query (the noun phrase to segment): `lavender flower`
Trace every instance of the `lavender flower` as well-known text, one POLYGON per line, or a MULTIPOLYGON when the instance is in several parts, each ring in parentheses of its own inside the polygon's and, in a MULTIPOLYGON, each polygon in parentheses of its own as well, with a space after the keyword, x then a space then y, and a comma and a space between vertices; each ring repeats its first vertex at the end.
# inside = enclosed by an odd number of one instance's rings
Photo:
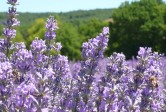
POLYGON ((145 48, 141 47, 137 57, 138 59, 138 63, 134 72, 137 74, 135 75, 134 76, 134 81, 135 89, 138 91, 136 92, 141 91, 138 93, 141 93, 141 96, 139 96, 141 99, 140 104, 139 106, 141 111, 154 111, 159 110, 157 111, 162 111, 163 100, 163 96, 158 95, 159 90, 161 92, 162 92, 161 88, 161 84, 157 81, 162 78, 161 77, 162 73, 159 66, 160 66, 160 60, 162 55, 159 54, 155 52, 153 53, 151 49, 152 48, 145 48), (153 102, 154 101, 155 101, 157 105, 155 107, 153 103, 153 102), (160 104, 158 103, 159 101, 160 103, 160 104), (153 98, 153 101, 152 100, 153 98))
POLYGON ((0 106, 1 110, 4 111, 8 109, 9 109, 9 105, 10 103, 9 99, 12 92, 13 86, 13 79, 12 81, 13 72, 11 63, 7 61, 0 63, 0 97, 1 95, 0 99, 0 103, 1 101, 0 106))
POLYGON ((58 29, 58 27, 56 21, 53 16, 49 16, 51 17, 48 19, 47 18, 46 26, 45 26, 48 30, 53 31, 57 29, 58 29))
POLYGON ((0 39, 0 52, 5 53, 6 47, 7 46, 6 39, 0 39))
POLYGON ((4 53, 2 52, 0 52, 0 62, 4 62, 5 61, 5 57, 6 57, 4 53))
POLYGON ((102 32, 96 38, 90 39, 82 45, 82 55, 83 61, 80 61, 73 65, 73 63, 69 64, 68 57, 60 55, 60 51, 62 47, 61 43, 55 41, 56 34, 55 32, 58 28, 56 20, 52 16, 48 18, 45 27, 47 30, 45 34, 45 40, 36 38, 30 46, 30 50, 27 50, 25 45, 23 42, 19 43, 12 43, 11 39, 16 36, 16 30, 13 28, 21 23, 16 18, 17 14, 15 6, 18 4, 18 0, 7 0, 8 4, 13 5, 8 10, 9 18, 3 24, 5 27, 2 34, 5 38, 0 40, 0 110, 6 112, 14 112, 18 111, 34 112, 38 111, 41 112, 51 111, 58 112, 101 112, 143 112, 141 111, 155 112, 159 111, 164 112, 166 111, 166 98, 165 100, 166 93, 164 89, 163 79, 163 74, 161 68, 162 65, 161 60, 162 55, 156 52, 152 52, 152 48, 146 48, 140 47, 135 65, 131 66, 126 62, 125 55, 121 53, 114 53, 108 58, 104 59, 104 50, 107 48, 108 42, 109 27, 104 27, 102 32), (9 56, 9 50, 13 51, 11 56, 9 56), (50 53, 53 49, 56 53, 50 53))
POLYGON ((21 42, 17 43, 17 41, 13 46, 16 50, 17 51, 21 49, 26 49, 26 47, 24 43, 25 42, 21 42))
POLYGON ((16 30, 7 28, 6 27, 3 31, 3 35, 8 38, 14 38, 16 35, 16 30))
POLYGON ((108 73, 112 75, 114 77, 120 77, 124 74, 128 74, 129 72, 129 68, 126 63, 125 61, 125 57, 124 54, 120 53, 122 54, 118 53, 113 53, 111 57, 107 58, 111 61, 107 64, 107 69, 108 73))
POLYGON ((23 72, 24 73, 33 69, 33 63, 34 65, 33 56, 31 52, 32 51, 29 51, 25 49, 19 49, 21 50, 17 50, 19 51, 13 55, 13 60, 12 58, 13 62, 15 60, 14 64, 17 69, 21 71, 19 72, 23 72))
MULTIPOLYGON (((81 62, 81 68, 79 73, 77 74, 79 75, 77 81, 78 79, 78 85, 81 87, 78 87, 78 90, 81 92, 79 93, 81 98, 84 103, 84 108, 82 108, 85 112, 86 110, 91 111, 95 111, 95 107, 94 102, 96 103, 97 109, 99 111, 101 101, 103 103, 100 99, 100 101, 97 100, 97 102, 94 97, 95 95, 95 93, 100 92, 98 91, 96 92, 95 89, 91 89, 94 88, 96 88, 93 83, 94 83, 95 79, 95 72, 96 74, 98 70, 97 68, 99 59, 103 58, 104 56, 103 54, 108 42, 108 38, 107 35, 109 32, 108 28, 103 27, 103 32, 99 34, 100 35, 93 39, 89 39, 89 41, 84 43, 83 42, 82 49, 82 57, 86 59, 86 60, 81 62)), ((77 103, 80 101, 76 101, 77 103)), ((102 110, 103 108, 103 106, 102 105, 102 110)))
POLYGON ((13 17, 17 16, 16 8, 13 6, 14 7, 9 7, 9 8, 8 12, 9 16, 13 17))
POLYGON ((17 0, 7 0, 8 2, 6 3, 14 5, 17 3, 17 0))
POLYGON ((11 108, 11 111, 17 111, 15 110, 24 111, 30 111, 34 112, 38 109, 34 106, 38 104, 37 100, 35 98, 32 94, 36 92, 37 92, 37 90, 35 86, 33 86, 35 85, 31 83, 27 84, 24 82, 20 84, 13 92, 14 93, 11 98, 11 100, 13 104, 13 108, 11 108))
POLYGON ((53 46, 54 49, 55 49, 55 51, 59 52, 61 49, 62 47, 61 43, 59 42, 56 43, 56 45, 53 46), (55 47, 54 47, 55 46, 55 47))
POLYGON ((45 41, 41 40, 42 39, 38 40, 38 38, 37 38, 32 42, 31 47, 32 52, 36 54, 41 53, 41 54, 46 50, 46 46, 45 41))
POLYGON ((34 59, 34 64, 40 68, 48 66, 48 63, 49 57, 45 55, 41 54, 36 54, 38 55, 34 56, 35 60, 34 59))
POLYGON ((8 22, 1 22, 4 24, 2 25, 14 27, 19 25, 20 23, 16 18, 12 18, 11 20, 10 18, 6 21, 8 22))
POLYGON ((12 73, 12 66, 10 62, 3 62, 1 63, 0 64, 0 75, 1 79, 6 79, 8 76, 9 75, 13 74, 12 73))
POLYGON ((9 19, 8 17, 6 24, 4 21, 3 23, 6 27, 5 29, 4 27, 3 33, 2 33, 5 38, 4 41, 5 39, 5 45, 3 46, 1 45, 4 50, 3 52, 6 54, 6 60, 9 54, 9 50, 11 46, 11 38, 15 38, 16 34, 16 30, 12 27, 17 26, 21 23, 15 18, 17 14, 16 11, 15 5, 17 4, 17 0, 8 0, 8 1, 7 3, 13 6, 11 8, 10 6, 8 12, 9 16, 9 19))
POLYGON ((53 70, 51 69, 53 68, 41 68, 41 69, 34 72, 35 76, 33 76, 32 82, 36 88, 37 91, 34 93, 33 94, 33 95, 37 101, 38 103, 37 105, 36 103, 37 111, 42 111, 40 110, 45 109, 51 106, 52 105, 48 102, 52 100, 50 99, 52 94, 52 91, 50 86, 52 85, 52 78, 54 74, 53 70))
POLYGON ((53 16, 50 16, 50 18, 48 18, 45 26, 47 29, 46 33, 45 34, 45 39, 47 40, 51 40, 55 39, 56 35, 54 31, 57 29, 58 29, 57 23, 53 16))
POLYGON ((68 60, 66 56, 61 56, 60 54, 57 58, 57 60, 54 66, 55 71, 57 75, 63 76, 69 73, 69 69, 68 60))
POLYGON ((107 46, 108 40, 107 34, 109 33, 109 29, 106 27, 104 27, 103 30, 104 31, 97 36, 97 37, 93 39, 89 39, 89 41, 84 43, 83 42, 82 49, 82 57, 85 58, 103 58, 103 56, 104 58, 103 53, 107 46))

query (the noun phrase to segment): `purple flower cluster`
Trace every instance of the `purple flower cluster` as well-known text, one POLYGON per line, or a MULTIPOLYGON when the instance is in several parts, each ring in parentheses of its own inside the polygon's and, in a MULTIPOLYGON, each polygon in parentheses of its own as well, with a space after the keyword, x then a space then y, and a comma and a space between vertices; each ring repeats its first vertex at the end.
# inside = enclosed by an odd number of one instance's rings
POLYGON ((57 60, 54 67, 53 67, 55 70, 56 74, 60 75, 58 76, 62 75, 62 76, 69 73, 70 69, 69 71, 68 58, 66 56, 62 56, 60 54, 57 58, 57 60))
POLYGON ((47 30, 45 34, 45 38, 46 40, 50 40, 55 39, 56 35, 56 33, 54 31, 58 29, 57 23, 53 16, 49 17, 51 18, 48 18, 45 26, 47 30))
POLYGON ((7 0, 7 3, 10 4, 15 5, 17 2, 17 0, 7 0))
POLYGON ((108 39, 109 29, 108 27, 104 27, 103 30, 103 32, 99 34, 96 38, 91 39, 90 38, 88 42, 83 43, 82 48, 82 57, 87 59, 88 58, 103 58, 104 56, 103 54, 105 49, 106 49, 108 43, 108 39))
POLYGON ((31 49, 34 54, 38 54, 39 52, 39 54, 45 52, 46 51, 46 47, 47 47, 45 43, 46 42, 41 39, 39 41, 37 37, 35 40, 34 39, 31 45, 31 49))
POLYGON ((88 111, 93 111, 94 105, 92 104, 96 102, 95 101, 93 98, 94 97, 93 92, 94 92, 93 90, 95 79, 96 74, 99 70, 98 69, 98 63, 100 58, 101 60, 104 56, 104 50, 106 49, 108 42, 109 27, 104 27, 102 33, 101 33, 95 38, 91 39, 90 38, 88 42, 83 43, 82 48, 82 58, 87 59, 85 60, 80 62, 81 66, 81 67, 77 73, 78 74, 72 74, 74 75, 73 77, 74 79, 72 80, 75 86, 73 86, 74 91, 73 95, 73 99, 76 95, 77 99, 76 100, 74 99, 72 100, 76 103, 73 108, 75 109, 72 111, 85 111, 90 110, 88 111))
POLYGON ((16 30, 13 28, 18 25, 19 21, 15 18, 17 14, 16 11, 17 0, 7 0, 7 3, 13 5, 9 10, 9 19, 3 23, 5 27, 3 32, 4 38, 0 40, 0 111, 5 112, 166 112, 166 93, 165 86, 163 82, 163 77, 165 77, 161 68, 162 66, 162 55, 156 52, 152 52, 151 48, 146 48, 140 47, 136 61, 133 66, 127 62, 123 53, 113 53, 109 58, 104 58, 104 52, 108 44, 109 27, 104 27, 102 32, 96 38, 90 39, 82 45, 82 58, 85 59, 74 64, 69 64, 68 57, 61 55, 60 52, 62 46, 60 42, 56 42, 56 34, 55 32, 58 28, 56 20, 52 16, 47 19, 46 26, 45 40, 36 38, 32 43, 29 50, 27 50, 25 45, 23 42, 17 43, 12 43, 10 39, 16 37, 16 30), (8 55, 10 51, 12 55, 8 55))
POLYGON ((24 111, 28 112, 29 111, 33 112, 37 111, 37 109, 35 105, 39 104, 38 103, 37 101, 32 94, 33 94, 37 91, 34 85, 35 84, 29 83, 30 84, 21 83, 18 87, 13 90, 14 94, 11 96, 11 100, 12 104, 11 109, 8 110, 14 111, 18 110, 20 111, 24 111))
POLYGON ((14 60, 13 58, 14 61, 15 59, 15 63, 13 63, 14 65, 19 71, 24 73, 31 70, 32 68, 33 70, 33 62, 34 64, 33 60, 33 56, 30 50, 29 52, 27 49, 19 49, 21 50, 17 50, 19 51, 14 54, 16 55, 13 55, 14 60))
POLYGON ((1 65, 0 70, 1 68, 0 73, 0 88, 1 86, 0 95, 0 103, 1 101, 0 106, 2 111, 9 111, 10 106, 11 102, 9 100, 12 93, 12 92, 14 85, 14 80, 13 71, 14 73, 13 67, 13 63, 10 62, 10 59, 8 59, 9 55, 9 51, 11 48, 12 44, 11 39, 16 37, 16 30, 13 28, 19 25, 21 23, 16 19, 17 14, 15 6, 17 5, 17 0, 9 0, 6 2, 12 6, 10 8, 9 6, 8 15, 9 15, 7 21, 1 23, 6 27, 3 30, 2 34, 4 37, 4 39, 0 39, 0 62, 1 60, 0 67, 1 65))

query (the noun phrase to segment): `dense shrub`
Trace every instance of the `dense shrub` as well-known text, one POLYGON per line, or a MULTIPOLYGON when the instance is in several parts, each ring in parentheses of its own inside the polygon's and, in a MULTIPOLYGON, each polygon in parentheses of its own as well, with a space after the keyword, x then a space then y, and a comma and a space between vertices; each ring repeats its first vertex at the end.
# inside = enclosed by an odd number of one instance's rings
POLYGON ((110 27, 112 28, 111 37, 109 43, 109 49, 107 53, 109 54, 115 51, 122 52, 123 52, 129 60, 132 56, 136 56, 138 50, 140 46, 147 46, 153 48, 153 50, 157 51, 161 53, 166 53, 166 37, 165 39, 166 33, 166 3, 162 2, 163 0, 139 0, 130 3, 128 2, 123 3, 119 8, 118 8, 113 11, 112 16, 113 22, 110 23, 110 27))

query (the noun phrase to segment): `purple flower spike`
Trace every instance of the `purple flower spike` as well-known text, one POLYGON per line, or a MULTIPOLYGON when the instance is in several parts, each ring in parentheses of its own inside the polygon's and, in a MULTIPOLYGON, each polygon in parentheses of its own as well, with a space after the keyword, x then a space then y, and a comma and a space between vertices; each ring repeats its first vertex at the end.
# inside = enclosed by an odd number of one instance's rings
POLYGON ((2 45, 1 43, 0 47, 0 51, 2 51, 6 56, 6 60, 9 56, 9 53, 11 49, 12 43, 11 38, 15 38, 16 34, 16 30, 14 28, 15 26, 19 26, 20 25, 20 21, 17 20, 17 18, 15 18, 17 14, 15 6, 17 4, 17 0, 7 0, 7 3, 11 5, 11 7, 9 7, 8 12, 8 18, 6 22, 3 21, 2 24, 6 26, 5 27, 3 30, 2 35, 5 37, 4 42, 5 44, 2 45))
POLYGON ((52 31, 56 31, 54 30, 58 29, 57 23, 53 16, 52 16, 48 18, 46 24, 46 26, 45 26, 48 30, 52 31))
POLYGON ((12 75, 12 67, 10 62, 2 62, 4 63, 0 63, 0 80, 7 80, 8 76, 8 75, 12 75))
POLYGON ((68 57, 61 55, 60 51, 62 47, 61 43, 56 41, 56 30, 58 29, 57 22, 52 15, 47 20, 45 26, 46 30, 45 35, 45 40, 36 38, 32 43, 29 50, 28 50, 23 42, 17 43, 12 43, 12 38, 16 36, 15 26, 18 26, 20 23, 17 19, 16 5, 18 4, 18 0, 6 0, 10 6, 8 12, 8 19, 2 23, 5 27, 2 34, 4 38, 0 40, 0 111, 5 112, 166 112, 166 92, 164 83, 165 79, 165 74, 163 66, 165 66, 161 59, 161 54, 152 51, 152 49, 147 47, 140 47, 136 60, 136 64, 131 64, 127 62, 123 53, 114 53, 108 58, 104 58, 104 52, 108 45, 109 27, 104 27, 100 34, 94 38, 90 39, 82 45, 82 56, 83 60, 77 63, 71 62, 69 65, 68 57))
POLYGON ((8 0, 8 2, 6 3, 14 5, 17 3, 17 0, 8 0))
POLYGON ((17 15, 16 8, 12 7, 10 7, 8 11, 8 13, 9 15, 14 17, 15 16, 17 15))
POLYGON ((57 23, 53 16, 50 16, 47 20, 46 25, 45 26, 47 30, 45 34, 45 38, 46 40, 50 40, 55 39, 56 35, 55 30, 59 29, 58 28, 57 23))
POLYGON ((47 40, 51 40, 55 39, 56 36, 55 32, 47 31, 45 34, 45 39, 47 40))
POLYGON ((12 29, 6 28, 3 30, 3 35, 7 37, 8 38, 14 38, 16 35, 16 30, 12 29))
POLYGON ((104 27, 103 30, 103 32, 99 34, 96 38, 91 39, 90 38, 88 42, 83 43, 82 48, 82 57, 85 58, 103 58, 104 56, 103 54, 105 49, 107 48, 108 42, 108 38, 107 34, 109 34, 109 29, 108 27, 104 27))
POLYGON ((63 56, 60 55, 60 57, 59 55, 57 61, 55 65, 56 72, 58 75, 62 75, 63 76, 68 74, 69 72, 69 68, 68 61, 67 57, 63 56))
POLYGON ((109 34, 109 27, 104 27, 103 30, 102 34, 103 33, 105 35, 109 34))
POLYGON ((37 37, 33 42, 32 41, 31 48, 32 52, 36 54, 37 53, 42 53, 46 50, 46 46, 45 41, 44 42, 41 38, 39 41, 37 37))
POLYGON ((62 46, 60 42, 57 42, 56 45, 55 49, 57 52, 61 50, 62 46))
POLYGON ((18 51, 13 57, 15 60, 16 58, 15 66, 17 69, 23 72, 28 72, 26 71, 32 70, 34 62, 33 61, 33 56, 30 50, 29 52, 27 49, 22 49, 18 50, 18 51))

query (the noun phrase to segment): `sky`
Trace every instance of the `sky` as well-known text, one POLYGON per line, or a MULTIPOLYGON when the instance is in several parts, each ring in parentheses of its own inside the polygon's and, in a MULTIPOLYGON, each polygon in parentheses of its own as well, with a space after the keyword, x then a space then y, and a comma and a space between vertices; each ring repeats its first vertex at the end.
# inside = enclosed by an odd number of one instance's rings
MULTIPOLYGON (((85 10, 96 9, 111 8, 115 8, 119 6, 122 2, 127 1, 136 1, 134 0, 18 0, 20 5, 17 6, 18 11, 21 12, 65 12, 77 10, 85 10)), ((4 12, 8 10, 9 5, 7 4, 6 3, 7 0, 0 0, 0 12, 4 12)))
MULTIPOLYGON (((18 0, 20 5, 17 6, 18 13, 19 12, 67 12, 77 10, 86 10, 95 9, 112 8, 116 8, 120 6, 120 4, 126 1, 130 1, 128 2, 135 1, 140 1, 138 0, 18 0)), ((9 5, 7 4, 6 3, 7 0, 0 0, 0 12, 6 12, 8 9, 9 5)))

